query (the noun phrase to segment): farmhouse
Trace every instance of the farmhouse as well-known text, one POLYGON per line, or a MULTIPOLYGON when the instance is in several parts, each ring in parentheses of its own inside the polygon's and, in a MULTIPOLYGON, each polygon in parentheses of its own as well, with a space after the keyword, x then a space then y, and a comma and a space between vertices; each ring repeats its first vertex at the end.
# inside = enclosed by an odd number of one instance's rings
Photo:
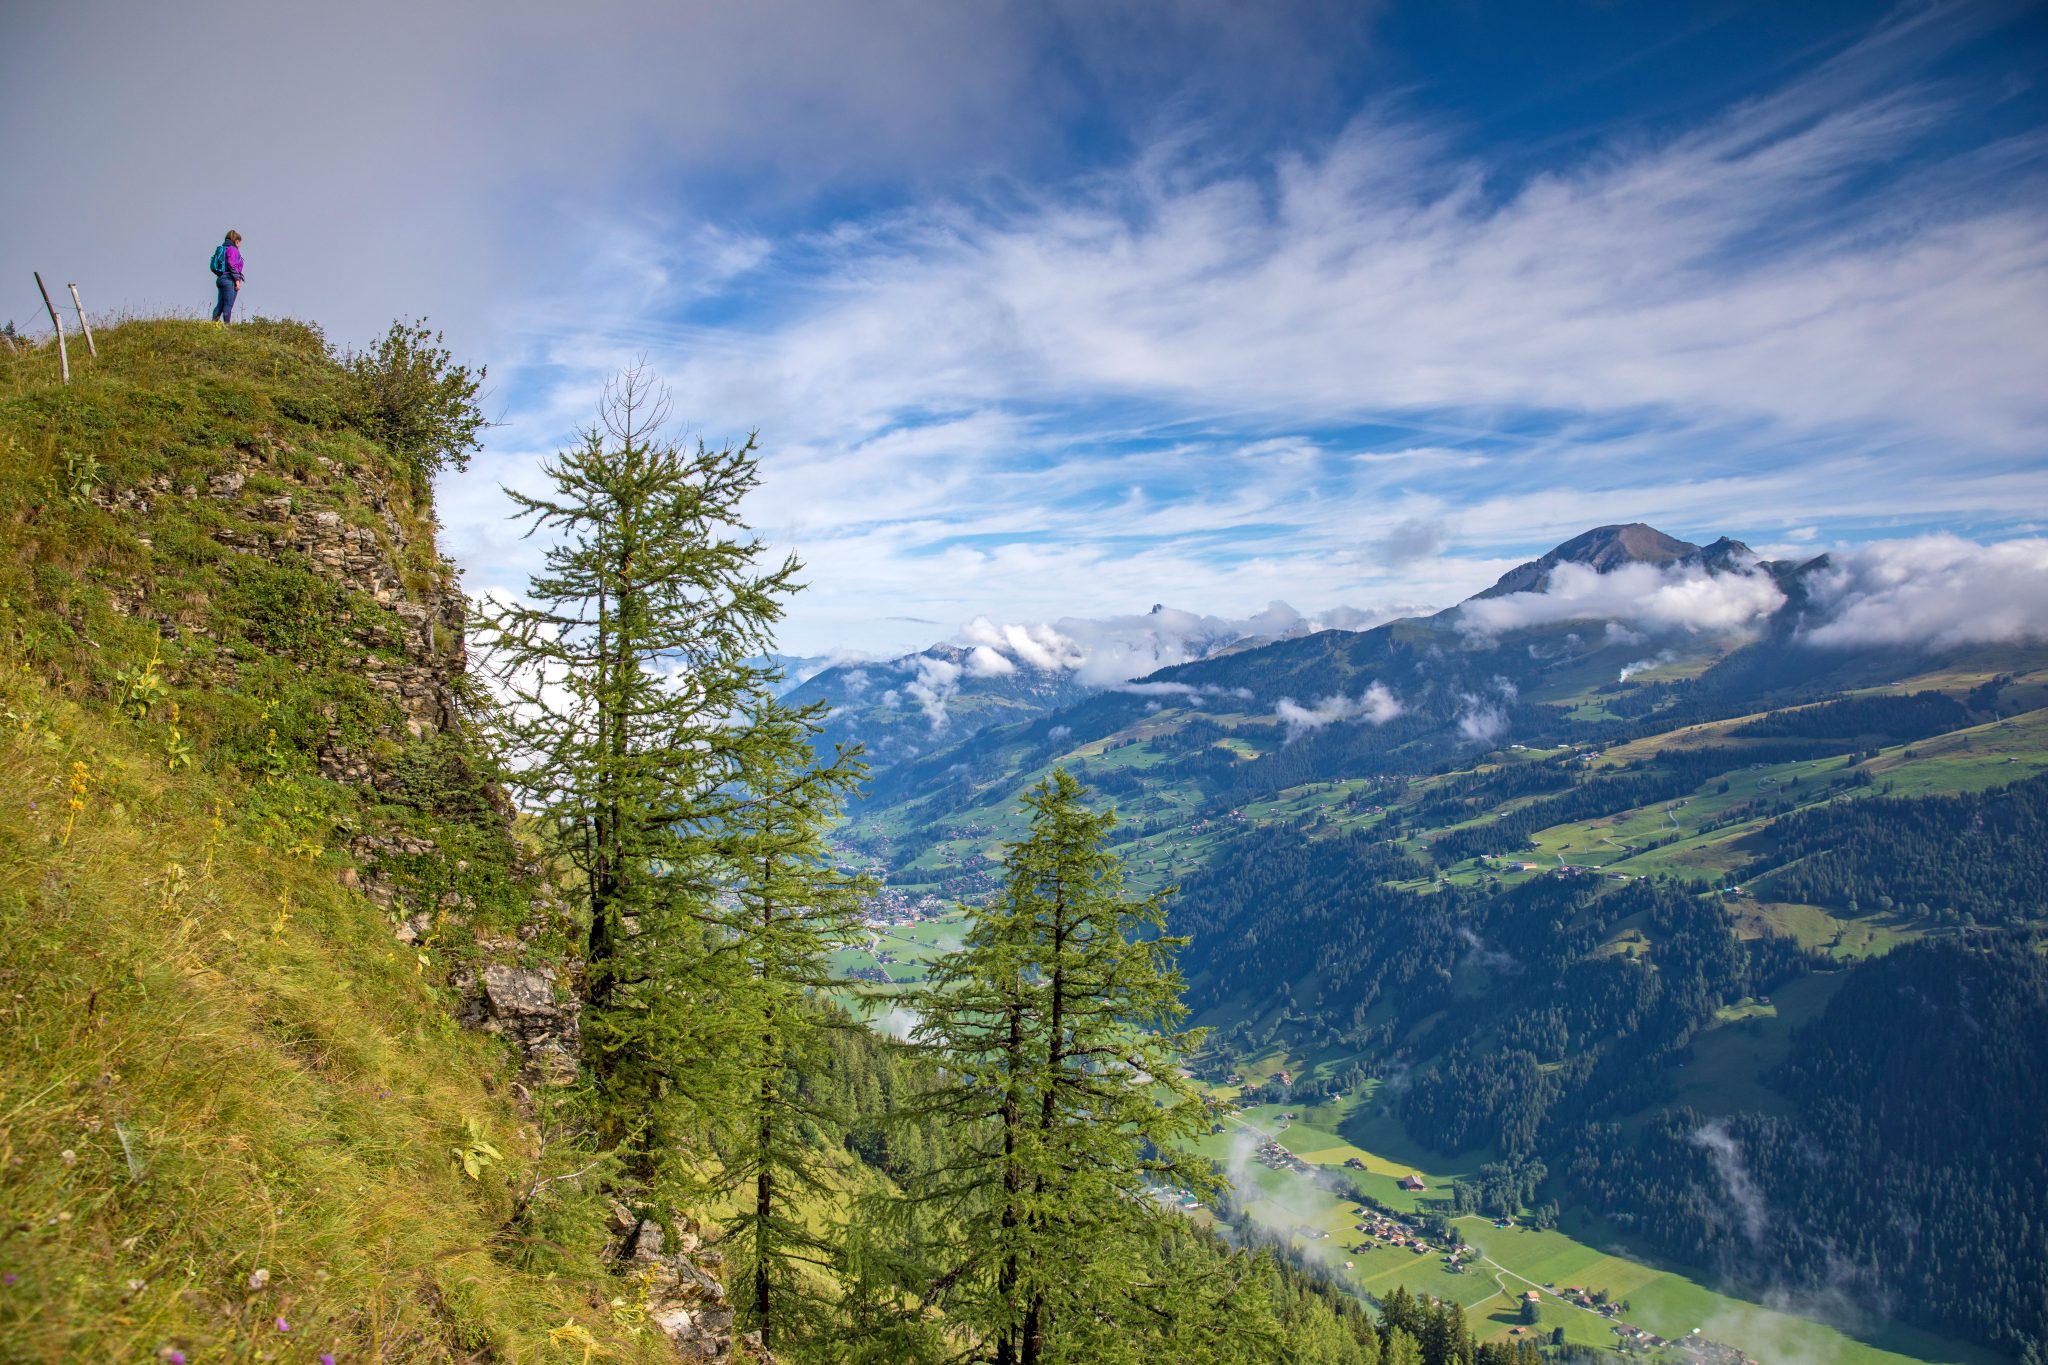
POLYGON ((1398 1183, 1401 1189, 1413 1192, 1418 1192, 1426 1189, 1426 1185, 1422 1177, 1418 1174, 1411 1173, 1401 1179, 1398 1183))

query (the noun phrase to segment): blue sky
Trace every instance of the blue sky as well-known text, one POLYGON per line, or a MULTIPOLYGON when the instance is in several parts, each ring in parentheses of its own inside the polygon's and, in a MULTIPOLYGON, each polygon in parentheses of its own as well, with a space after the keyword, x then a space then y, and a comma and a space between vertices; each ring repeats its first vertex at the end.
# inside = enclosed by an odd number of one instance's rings
POLYGON ((1946 531, 1982 542, 2039 535, 2048 497, 2048 5, 1768 4, 934 4, 354 6, 345 13, 146 13, 89 2, 1 20, 0 105, 13 184, 0 191, 7 270, 78 277, 101 307, 203 307, 189 261, 232 222, 248 237, 252 308, 319 318, 339 341, 365 339, 393 314, 427 313, 490 372, 498 427, 483 458, 442 488, 444 533, 472 588, 517 588, 535 552, 503 523, 498 483, 531 484, 538 460, 589 420, 605 374, 639 358, 675 391, 676 434, 719 442, 758 427, 766 455, 755 526, 811 566, 784 639, 797 652, 917 647, 982 614, 1001 622, 1140 612, 1153 602, 1239 616, 1280 598, 1305 611, 1447 603, 1589 525, 1639 519, 1696 540, 1727 532, 1777 554, 1946 531), (105 92, 48 137, 38 112, 87 72, 105 92), (217 80, 202 79, 216 31, 235 35, 217 80))

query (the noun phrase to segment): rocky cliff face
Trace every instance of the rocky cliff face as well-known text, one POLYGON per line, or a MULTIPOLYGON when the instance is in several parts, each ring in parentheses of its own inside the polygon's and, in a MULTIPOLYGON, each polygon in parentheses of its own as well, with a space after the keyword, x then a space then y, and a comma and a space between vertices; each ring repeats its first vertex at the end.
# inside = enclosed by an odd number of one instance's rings
MULTIPOLYGON (((252 495, 248 477, 262 466, 261 452, 245 455, 240 467, 213 475, 207 494, 228 504, 251 524, 245 530, 223 529, 216 536, 238 551, 275 558, 287 549, 301 555, 336 584, 390 609, 398 624, 366 620, 358 636, 364 651, 356 662, 374 688, 390 697, 404 714, 407 731, 414 736, 454 727, 458 723, 455 687, 466 666, 464 626, 468 603, 455 584, 454 568, 432 546, 432 520, 419 523, 411 534, 395 512, 393 491, 373 481, 356 490, 355 507, 367 506, 379 520, 376 527, 353 523, 334 507, 301 508, 295 494, 252 495), (408 563, 427 571, 409 589, 404 569, 408 563), (404 658, 394 665, 384 655, 394 644, 404 658)), ((330 459, 315 458, 314 467, 335 480, 343 477, 330 459)))
MULTIPOLYGON (((345 472, 329 458, 298 459, 290 442, 269 437, 237 452, 235 462, 194 484, 159 476, 143 487, 102 487, 93 496, 103 507, 147 516, 165 500, 186 501, 219 547, 275 565, 303 565, 361 607, 348 613, 339 663, 390 705, 369 731, 324 736, 317 753, 321 776, 379 797, 408 796, 403 755, 443 740, 460 752, 468 603, 434 546, 432 512, 364 471, 345 472)), ((461 888, 474 881, 471 860, 419 827, 372 820, 348 842, 353 863, 341 880, 390 915, 395 940, 415 950, 461 938, 461 961, 448 971, 460 1023, 506 1039, 518 1052, 517 1088, 526 1092, 575 1080, 581 1045, 574 962, 549 961, 535 943, 566 920, 566 909, 540 862, 518 849, 510 807, 495 788, 479 781, 483 802, 462 815, 493 830, 526 913, 509 933, 482 923, 475 897, 461 888)), ((673 1210, 662 1220, 615 1206, 607 1255, 682 1360, 703 1362, 769 1358, 743 1337, 737 1342, 720 1277, 723 1257, 688 1216, 673 1210)), ((127 616, 156 617, 166 637, 182 629, 211 634, 204 619, 179 619, 143 581, 115 586, 114 609, 127 616)))

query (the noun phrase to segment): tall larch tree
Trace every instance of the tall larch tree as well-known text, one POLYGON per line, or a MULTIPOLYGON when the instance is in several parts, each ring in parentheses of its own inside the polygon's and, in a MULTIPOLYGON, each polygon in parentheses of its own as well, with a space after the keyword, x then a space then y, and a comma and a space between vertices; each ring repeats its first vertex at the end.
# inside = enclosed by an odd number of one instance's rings
POLYGON ((1186 1143, 1208 1131, 1213 1109, 1180 1073, 1181 1059, 1200 1039, 1186 1028, 1175 954, 1185 941, 1164 935, 1166 894, 1134 899, 1125 893, 1121 863, 1105 846, 1115 814, 1090 810, 1081 785, 1060 768, 1024 797, 1030 832, 1006 854, 1004 889, 991 904, 974 910, 962 950, 936 964, 916 1004, 922 1020, 912 1035, 958 1082, 933 1094, 931 1115, 971 1135, 928 1192, 951 1205, 960 1244, 938 1290, 950 1316, 983 1334, 998 1365, 1143 1359, 1163 1317, 1167 1289, 1149 1270, 1164 1211, 1157 1194, 1168 1187, 1208 1194, 1219 1184, 1207 1161, 1190 1155, 1186 1143))
POLYGON ((718 904, 732 873, 721 857, 732 784, 770 764, 773 740, 743 718, 773 677, 759 662, 789 596, 799 589, 795 559, 776 560, 747 532, 740 505, 759 480, 753 440, 716 450, 661 439, 669 400, 636 368, 617 377, 604 389, 599 422, 579 445, 542 465, 553 488, 546 496, 507 490, 529 532, 555 536, 523 601, 485 605, 474 626, 483 667, 507 695, 508 778, 557 856, 573 866, 585 941, 587 1066, 598 1092, 602 1133, 643 1180, 665 1172, 687 1129, 699 1135, 740 1084, 733 1041, 750 1022, 733 1005, 746 981, 746 958, 729 942, 718 904))
POLYGON ((852 1162, 844 1147, 845 1119, 805 1078, 833 1065, 827 1030, 861 1026, 827 1002, 831 953, 864 938, 862 907, 871 887, 834 866, 826 835, 865 772, 856 757, 843 751, 828 765, 813 759, 824 703, 796 709, 764 695, 750 705, 743 720, 758 741, 742 779, 728 786, 720 852, 733 877, 722 902, 724 940, 741 954, 746 984, 734 1000, 748 1035, 737 1055, 744 1077, 740 1100, 718 1141, 727 1177, 740 1197, 729 1238, 737 1305, 766 1348, 822 1335, 835 1323, 832 1278, 841 1261, 838 1241, 801 1211, 830 1206, 837 1197, 829 1176, 852 1162))

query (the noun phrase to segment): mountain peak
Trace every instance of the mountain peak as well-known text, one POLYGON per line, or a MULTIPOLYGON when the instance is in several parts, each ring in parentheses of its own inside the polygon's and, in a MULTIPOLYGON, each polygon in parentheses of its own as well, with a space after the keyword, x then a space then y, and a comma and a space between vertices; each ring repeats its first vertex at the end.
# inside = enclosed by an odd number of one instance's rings
POLYGON ((1760 556, 1745 543, 1724 535, 1705 547, 1696 550, 1685 558, 1689 564, 1695 564, 1717 573, 1745 570, 1760 561, 1760 556))
MULTIPOLYGON (((1597 527, 1564 542, 1541 557, 1512 569, 1476 597, 1485 598, 1545 589, 1554 566, 1567 562, 1581 564, 1603 574, 1628 563, 1670 564, 1702 553, 1702 547, 1677 539, 1643 523, 1597 527)), ((1714 547, 1737 545, 1725 539, 1714 547)))

